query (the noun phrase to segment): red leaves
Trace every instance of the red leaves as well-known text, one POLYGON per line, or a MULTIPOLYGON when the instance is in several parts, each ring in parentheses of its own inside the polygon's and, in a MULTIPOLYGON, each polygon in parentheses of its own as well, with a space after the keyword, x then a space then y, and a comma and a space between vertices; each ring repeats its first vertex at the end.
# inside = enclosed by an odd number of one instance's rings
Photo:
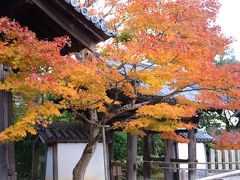
POLYGON ((240 133, 238 132, 234 132, 235 131, 231 132, 224 132, 224 133, 220 135, 215 137, 215 139, 214 143, 216 148, 218 149, 225 150, 225 149, 228 150, 234 149, 235 150, 240 148, 240 133))
MULTIPOLYGON (((103 55, 108 59, 115 61, 110 69, 104 59, 99 60, 96 56, 85 56, 85 62, 80 62, 75 60, 69 55, 62 57, 59 52, 64 45, 70 43, 68 37, 57 38, 52 41, 39 41, 33 33, 15 23, 5 18, 0 19, 0 31, 3 35, 0 45, 0 63, 16 69, 18 73, 10 75, 0 87, 25 96, 27 101, 32 101, 42 94, 50 94, 55 97, 62 97, 61 108, 72 108, 76 110, 84 110, 88 108, 95 108, 104 113, 111 113, 107 107, 109 104, 121 107, 119 99, 112 100, 106 95, 107 90, 114 89, 129 97, 130 101, 138 101, 137 97, 139 93, 144 94, 158 94, 166 85, 171 92, 169 96, 164 94, 162 98, 171 98, 181 93, 187 88, 197 87, 198 91, 194 102, 178 95, 179 105, 175 106, 163 103, 139 108, 135 117, 129 122, 115 124, 127 131, 140 134, 144 133, 143 129, 164 132, 166 138, 181 140, 173 133, 176 128, 192 128, 191 124, 184 124, 179 121, 182 117, 192 117, 197 109, 218 108, 226 108, 231 109, 240 107, 240 92, 239 88, 240 80, 240 64, 236 64, 222 67, 216 67, 213 62, 216 55, 221 53, 231 41, 220 33, 219 27, 214 24, 219 5, 216 0, 205 0, 201 1, 189 0, 180 1, 132 0, 125 3, 114 0, 107 0, 113 10, 109 15, 114 15, 110 19, 115 30, 120 29, 118 33, 124 35, 113 40, 103 48, 103 55)), ((59 108, 57 104, 54 105, 59 108)))

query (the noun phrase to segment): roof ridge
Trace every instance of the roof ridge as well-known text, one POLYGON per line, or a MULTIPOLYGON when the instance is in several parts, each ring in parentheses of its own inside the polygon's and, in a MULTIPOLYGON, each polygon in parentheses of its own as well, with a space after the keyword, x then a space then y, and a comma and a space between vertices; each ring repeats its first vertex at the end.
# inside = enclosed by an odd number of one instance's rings
POLYGON ((80 7, 80 2, 77 0, 65 0, 65 2, 71 5, 75 10, 76 11, 84 16, 87 20, 92 22, 96 27, 104 32, 107 36, 111 37, 115 37, 117 34, 116 32, 112 31, 109 30, 107 24, 107 23, 104 19, 103 17, 100 17, 96 15, 89 16, 88 13, 88 8, 86 7, 80 7))

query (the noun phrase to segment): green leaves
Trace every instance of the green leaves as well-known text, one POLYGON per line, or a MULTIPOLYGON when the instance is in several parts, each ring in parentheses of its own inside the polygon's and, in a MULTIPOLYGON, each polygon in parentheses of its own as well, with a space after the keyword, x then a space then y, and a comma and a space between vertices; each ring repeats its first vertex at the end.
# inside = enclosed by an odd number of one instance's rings
POLYGON ((129 31, 125 31, 123 32, 117 37, 115 38, 120 42, 124 42, 124 43, 128 42, 132 40, 132 36, 133 36, 131 32, 129 31))
POLYGON ((55 116, 51 119, 54 121, 60 122, 64 122, 68 123, 72 121, 73 121, 74 118, 72 113, 71 113, 66 110, 64 110, 61 114, 61 116, 59 117, 55 116))

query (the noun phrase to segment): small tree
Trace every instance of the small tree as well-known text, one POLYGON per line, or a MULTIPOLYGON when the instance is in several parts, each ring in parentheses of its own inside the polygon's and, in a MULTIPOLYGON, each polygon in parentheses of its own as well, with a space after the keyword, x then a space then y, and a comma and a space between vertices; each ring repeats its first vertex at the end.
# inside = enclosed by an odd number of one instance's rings
POLYGON ((194 1, 196 0, 172 1, 152 0, 146 1, 138 0, 123 2, 109 1, 105 4, 110 6, 111 11, 107 14, 111 17, 109 23, 120 35, 102 48, 102 56, 115 61, 108 61, 97 56, 90 55, 80 62, 73 59, 71 55, 61 56, 59 50, 68 42, 67 38, 58 38, 53 41, 39 41, 32 32, 5 18, 0 19, 0 31, 1 35, 0 50, 0 63, 13 68, 13 73, 0 85, 0 89, 8 90, 23 97, 22 101, 28 105, 24 115, 18 119, 16 123, 0 134, 0 141, 18 140, 24 137, 28 133, 36 133, 34 126, 39 123, 44 124, 50 123, 54 116, 60 116, 61 109, 67 109, 74 113, 77 120, 82 121, 91 126, 89 141, 73 172, 73 180, 83 180, 87 166, 94 152, 98 141, 101 135, 101 128, 112 119, 117 119, 122 116, 131 113, 130 117, 124 122, 115 123, 115 126, 120 127, 129 132, 137 134, 144 135, 144 129, 162 132, 162 138, 178 140, 184 140, 175 134, 176 128, 192 128, 194 125, 182 123, 179 119, 194 116, 197 110, 212 108, 223 109, 231 109, 239 107, 240 92, 239 88, 240 80, 240 64, 234 64, 218 67, 213 64, 216 54, 221 54, 230 41, 221 35, 219 27, 214 24, 219 5, 215 0, 194 1), (186 97, 182 93, 194 91, 194 100, 186 97), (52 101, 45 97, 50 95, 59 101, 52 101), (166 93, 160 92, 165 87, 170 91, 166 93))
MULTIPOLYGON (((200 122, 199 125, 201 128, 204 127, 208 130, 206 131, 213 132, 219 134, 220 134, 224 131, 223 130, 229 131, 228 132, 234 129, 239 129, 240 125, 240 123, 239 119, 233 116, 235 112, 235 109, 230 110, 218 109, 214 109, 211 111, 207 111, 203 113, 203 117, 200 122)), ((235 51, 231 48, 226 50, 220 55, 217 55, 215 58, 215 62, 216 66, 222 66, 230 64, 238 63, 238 62, 235 57, 234 52, 235 51)))

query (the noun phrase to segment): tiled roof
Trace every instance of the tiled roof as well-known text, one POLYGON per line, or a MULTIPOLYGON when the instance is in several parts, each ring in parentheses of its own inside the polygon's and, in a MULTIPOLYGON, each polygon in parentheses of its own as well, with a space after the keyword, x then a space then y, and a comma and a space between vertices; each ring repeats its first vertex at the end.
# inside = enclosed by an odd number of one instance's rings
MULTIPOLYGON (((42 127, 38 128, 37 127, 38 137, 42 142, 47 144, 60 143, 87 143, 89 138, 89 134, 90 126, 85 124, 73 123, 53 122, 55 123, 50 124, 46 127, 42 127)), ((106 132, 106 140, 107 142, 111 142, 111 137, 109 134, 109 132, 106 132)), ((102 142, 102 137, 100 137, 99 142, 102 142)))
MULTIPOLYGON (((179 93, 178 95, 182 95, 189 100, 194 101, 196 101, 196 95, 197 95, 201 92, 193 89, 198 89, 197 85, 195 85, 191 87, 188 87, 182 90, 185 91, 186 89, 186 92, 179 93), (192 89, 194 90, 191 90, 192 89)), ((143 62, 137 66, 137 71, 139 71, 147 68, 147 69, 151 71, 156 65, 155 65, 151 63, 146 60, 145 61, 141 61, 143 62)), ((152 95, 153 96, 166 96, 175 91, 174 89, 170 89, 169 86, 165 85, 162 89, 158 94, 152 95)), ((109 67, 117 67, 121 64, 119 62, 111 60, 108 60, 107 63, 109 67)), ((127 70, 125 71, 130 71, 133 67, 133 65, 131 64, 125 64, 124 67, 127 70)), ((146 84, 140 83, 140 86, 145 87, 147 88, 148 86, 146 84)), ((125 74, 124 69, 123 71, 123 67, 121 70, 120 68, 120 73, 125 74)))
POLYGON ((89 133, 89 129, 85 126, 83 127, 82 125, 78 124, 70 124, 58 122, 59 123, 54 123, 47 126, 49 127, 42 127, 38 129, 38 135, 42 142, 47 143, 45 144, 60 143, 83 143, 88 141, 89 133))
POLYGON ((115 37, 116 35, 116 33, 112 31, 109 30, 106 22, 102 17, 99 17, 95 15, 91 16, 88 15, 88 9, 85 7, 80 8, 79 5, 80 4, 79 0, 65 0, 65 2, 71 5, 75 10, 76 11, 82 15, 89 21, 93 23, 96 27, 104 32, 107 36, 111 37, 115 37))
MULTIPOLYGON (((198 142, 211 142, 215 139, 213 137, 208 134, 206 130, 202 129, 197 129, 196 136, 197 143, 198 142)), ((178 133, 185 138, 188 138, 188 133, 184 132, 180 132, 182 133, 178 133)))

